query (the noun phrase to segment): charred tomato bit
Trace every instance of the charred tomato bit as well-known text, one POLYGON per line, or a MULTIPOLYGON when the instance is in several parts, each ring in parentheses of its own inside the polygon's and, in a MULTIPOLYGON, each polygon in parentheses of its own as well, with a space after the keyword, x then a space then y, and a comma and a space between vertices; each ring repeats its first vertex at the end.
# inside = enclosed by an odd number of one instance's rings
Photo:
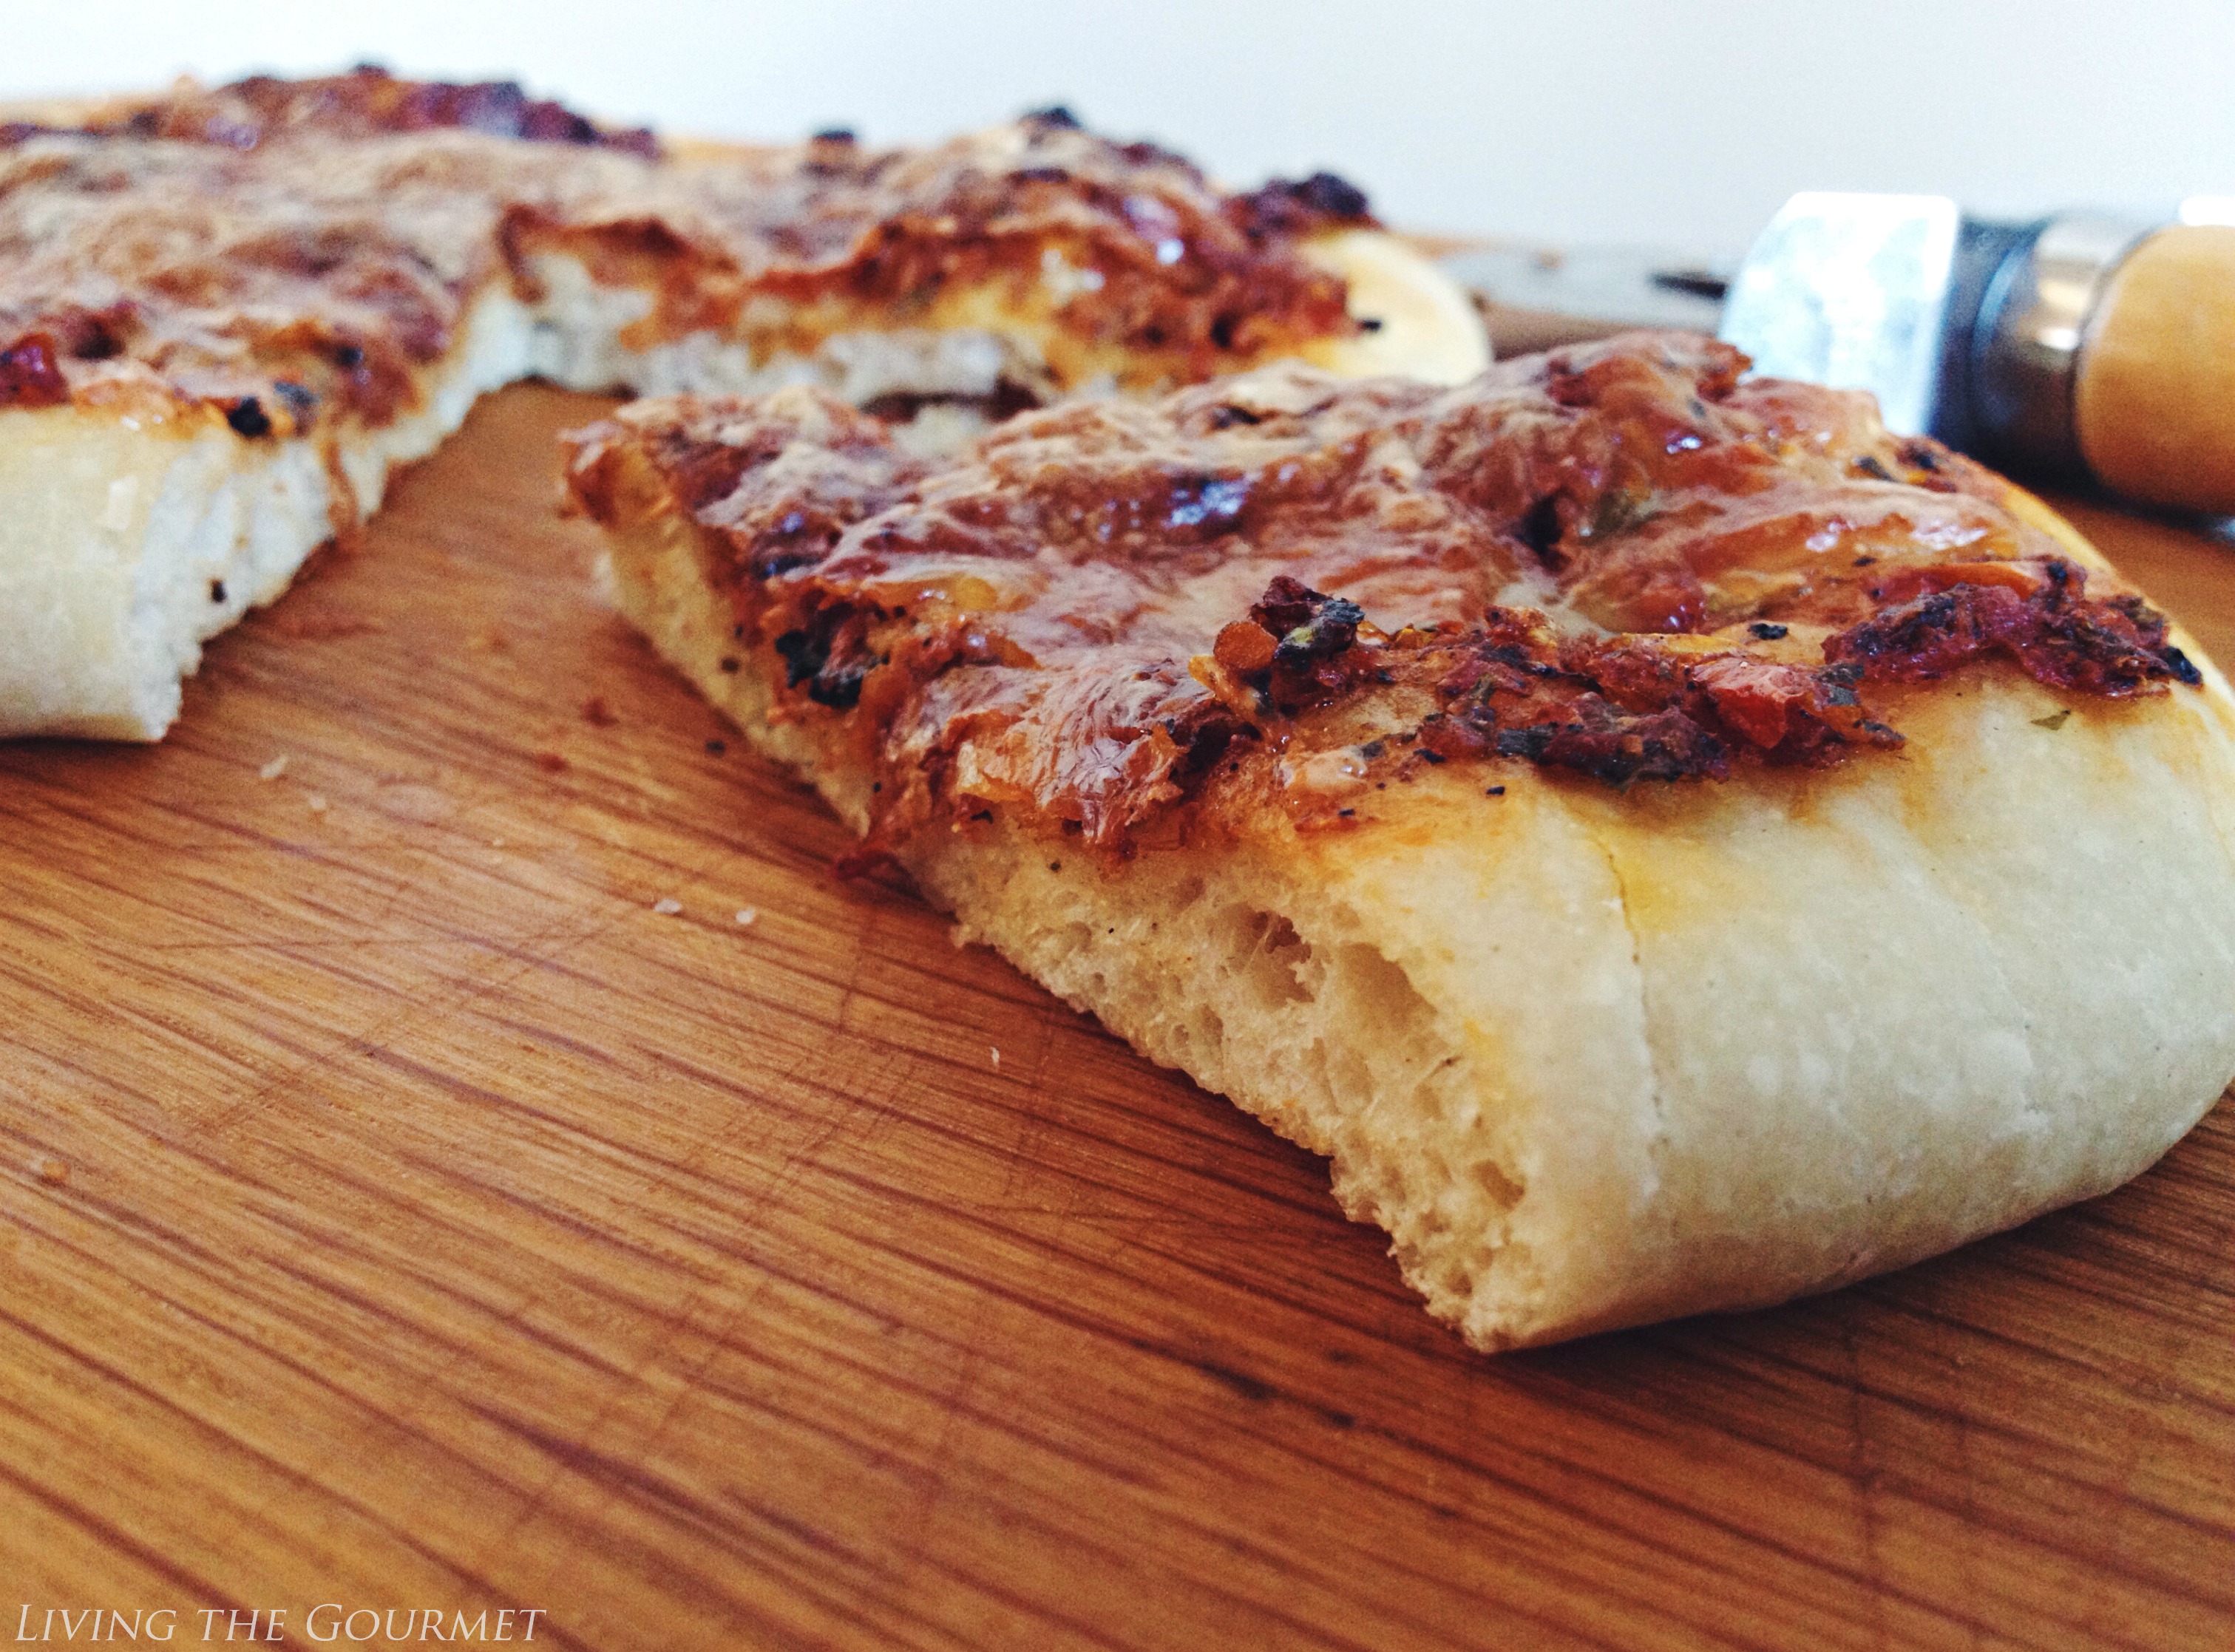
POLYGON ((1657 780, 1727 777, 1729 767, 1727 749, 1714 735, 1675 708, 1642 716, 1621 711, 1594 694, 1579 695, 1568 721, 1532 724, 1497 732, 1494 748, 1500 756, 1522 757, 1546 766, 1571 769, 1607 784, 1622 786, 1639 780, 1657 780))
MULTIPOLYGON (((1275 577, 1250 612, 1250 623, 1272 641, 1269 657, 1263 665, 1241 668, 1244 680, 1268 695, 1273 706, 1288 712, 1338 697, 1352 686, 1361 662, 1344 657, 1352 652, 1365 614, 1357 603, 1315 591, 1286 574, 1275 577)), ((1239 635, 1229 645, 1227 657, 1262 651, 1239 635)))
POLYGON ((859 702, 864 680, 879 662, 866 649, 866 617, 861 610, 842 604, 816 608, 803 626, 776 637, 771 646, 785 663, 787 689, 804 686, 809 699, 833 710, 850 711, 859 702))
POLYGON ((1301 180, 1272 180, 1255 192, 1235 197, 1228 208, 1230 217, 1250 235, 1260 238, 1295 233, 1336 224, 1369 225, 1374 222, 1365 192, 1336 175, 1321 170, 1301 180))
POLYGON ((1775 764, 1832 761, 1850 745, 1897 745, 1900 737, 1865 715, 1846 667, 1806 669, 1738 652, 1679 656, 1638 640, 1557 642, 1539 616, 1494 608, 1483 625, 1445 650, 1436 689, 1448 712, 1424 722, 1418 734, 1424 748, 1446 755, 1498 754, 1576 770, 1608 783, 1725 777, 1738 754, 1775 764))
POLYGON ((69 387, 58 366, 56 340, 45 332, 26 334, 0 352, 0 406, 30 408, 57 405, 69 400, 69 387))
POLYGON ((1364 611, 1353 602, 1311 591, 1290 576, 1276 576, 1251 611, 1251 617, 1277 637, 1273 663, 1300 669, 1312 662, 1340 654, 1353 643, 1364 611))
POLYGON ((101 361, 112 359, 126 351, 128 339, 139 325, 139 306, 131 299, 121 299, 98 309, 69 302, 48 308, 41 317, 41 330, 49 332, 60 353, 80 361, 101 361))
POLYGON ((273 428, 270 416, 265 413, 259 397, 251 395, 239 398, 227 408, 225 416, 227 423, 235 433, 246 438, 257 439, 270 435, 273 428))
POLYGON ((1189 716, 1166 720, 1163 727, 1177 751, 1170 772, 1172 779, 1186 793, 1193 791, 1237 740, 1255 739, 1257 731, 1222 706, 1203 705, 1189 716))
POLYGON ((1559 495, 1548 493, 1536 500, 1516 524, 1515 535, 1543 562, 1556 568, 1561 559, 1554 555, 1564 532, 1559 511, 1559 495))
POLYGON ((2040 579, 2029 595, 2007 583, 1961 582, 1920 592, 1827 639, 1825 658, 1854 664, 1869 681, 1927 681, 1989 656, 2003 656, 2046 686, 2120 697, 2149 691, 2168 681, 2195 686, 2202 676, 2180 649, 2167 641, 2167 621, 2136 595, 2091 599, 2085 595, 2087 571, 2061 558, 2042 562, 2040 579))

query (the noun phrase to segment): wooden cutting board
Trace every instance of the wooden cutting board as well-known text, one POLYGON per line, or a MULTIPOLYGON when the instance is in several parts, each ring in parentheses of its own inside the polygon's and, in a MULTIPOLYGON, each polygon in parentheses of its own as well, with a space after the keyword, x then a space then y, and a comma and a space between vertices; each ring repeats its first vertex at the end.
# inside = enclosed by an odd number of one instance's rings
MULTIPOLYGON (((400 481, 361 550, 328 553, 286 599, 213 646, 174 735, 155 748, 19 742, 0 761, 0 1635, 87 1633, 84 1610, 161 1612, 180 1644, 248 1632, 384 1645, 474 1629, 571 1648, 2218 1648, 2235 1629, 2235 1115, 2227 1105, 2127 1190, 1894 1277, 1796 1305, 1485 1359, 1426 1319, 1371 1231, 1340 1219, 1321 1165, 1051 1000, 902 892, 832 879, 842 833, 809 795, 757 761, 592 595, 588 532, 554 516, 551 434, 603 404, 525 386, 484 402, 461 438, 400 481)), ((2226 547, 2190 532, 2081 506, 2083 525, 2225 658, 2235 661, 2235 572, 2226 547)))

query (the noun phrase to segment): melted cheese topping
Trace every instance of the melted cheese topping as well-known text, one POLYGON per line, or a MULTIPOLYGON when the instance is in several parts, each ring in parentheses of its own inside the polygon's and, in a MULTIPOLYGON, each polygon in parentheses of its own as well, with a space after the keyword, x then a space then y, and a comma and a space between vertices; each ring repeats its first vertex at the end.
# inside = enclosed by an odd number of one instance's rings
POLYGON ((2140 598, 2075 563, 2001 480, 1929 441, 1891 437, 1863 395, 1773 381, 1740 382, 1745 359, 1725 345, 1676 335, 1640 335, 1504 364, 1458 389, 1278 368, 1144 402, 1078 404, 1015 418, 951 460, 911 456, 886 426, 817 394, 640 402, 572 439, 574 498, 609 526, 679 510, 700 528, 779 709, 879 776, 881 839, 1000 808, 1110 847, 1172 828, 1181 806, 1260 806, 1269 788, 1301 817, 1340 820, 1342 794, 1420 764, 1525 762, 1613 783, 1729 776, 1747 765, 1825 763, 1902 738, 1871 698, 1883 684, 1935 682, 1963 668, 2015 669, 2073 692, 2124 698, 2199 679, 2140 598))
POLYGON ((508 85, 431 86, 366 70, 319 82, 257 80, 91 112, 67 128, 21 121, 0 128, 0 406, 181 406, 208 409, 246 437, 305 433, 338 415, 376 427, 409 412, 477 296, 497 279, 533 300, 546 254, 578 259, 601 288, 642 301, 620 342, 634 351, 704 334, 746 345, 757 361, 811 356, 831 338, 866 330, 985 331, 1015 343, 1022 404, 1097 387, 1157 389, 1301 352, 1360 366, 1470 368, 1481 336, 1452 287, 1374 231, 1358 192, 1327 176, 1230 195, 1168 151, 1094 137, 1059 110, 922 150, 870 149, 840 134, 792 146, 659 150, 647 133, 613 132, 508 85), (1346 304, 1354 272, 1380 312, 1354 320, 1346 304))

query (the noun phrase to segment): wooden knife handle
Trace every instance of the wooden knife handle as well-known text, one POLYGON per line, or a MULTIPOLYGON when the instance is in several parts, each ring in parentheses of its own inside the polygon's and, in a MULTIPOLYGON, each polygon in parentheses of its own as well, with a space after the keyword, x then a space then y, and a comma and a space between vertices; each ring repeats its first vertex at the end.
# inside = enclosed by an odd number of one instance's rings
POLYGON ((2089 470, 2111 489, 2139 500, 2223 514, 2235 513, 2235 226, 2180 226, 2164 229, 2141 242, 2114 269, 2082 344, 2074 393, 2074 434, 2089 470))

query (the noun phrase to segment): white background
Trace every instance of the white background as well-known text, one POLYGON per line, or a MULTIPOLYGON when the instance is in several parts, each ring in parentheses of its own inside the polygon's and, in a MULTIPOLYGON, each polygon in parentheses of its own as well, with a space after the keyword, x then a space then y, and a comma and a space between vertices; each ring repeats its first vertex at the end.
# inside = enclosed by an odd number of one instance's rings
POLYGON ((2186 193, 2235 193, 2235 0, 1536 0, 1535 3, 1430 4, 1422 0, 1137 0, 1126 5, 992 0, 937 6, 877 0, 652 3, 647 0, 400 0, 357 4, 3 0, 0 97, 156 84, 183 70, 220 79, 258 68, 314 71, 370 56, 422 75, 517 77, 587 109, 711 134, 778 137, 849 123, 872 140, 927 138, 1059 100, 1113 134, 1156 136, 1236 183, 1329 166, 1367 187, 1385 217, 1407 227, 1498 233, 1569 244, 1655 242, 1703 252, 1734 249, 1797 187, 1953 193, 1975 208, 2016 214, 2075 205, 2164 212, 2186 193))

